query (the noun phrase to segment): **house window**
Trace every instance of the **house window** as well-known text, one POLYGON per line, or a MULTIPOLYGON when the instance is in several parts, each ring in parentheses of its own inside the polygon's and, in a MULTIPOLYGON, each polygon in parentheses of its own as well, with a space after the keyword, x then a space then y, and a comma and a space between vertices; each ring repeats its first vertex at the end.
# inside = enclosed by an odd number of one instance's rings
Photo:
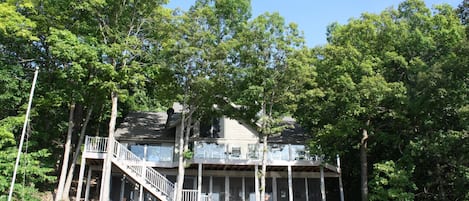
POLYGON ((131 145, 130 147, 130 151, 140 158, 147 160, 145 161, 158 162, 169 162, 173 161, 173 152, 174 146, 169 144, 157 144, 155 145, 131 145))
POLYGON ((231 158, 240 158, 241 156, 241 147, 232 147, 231 154, 231 158))
POLYGON ((174 147, 170 145, 160 144, 158 145, 147 145, 147 161, 156 162, 171 162, 173 158, 173 149, 174 147))
POLYGON ((144 157, 144 149, 145 149, 144 145, 131 145, 130 147, 130 151, 140 158, 141 159, 145 158, 144 157))
POLYGON ((220 138, 221 127, 220 124, 220 119, 218 118, 213 118, 205 120, 203 119, 202 118, 200 125, 200 137, 215 138, 220 138))
POLYGON ((258 159, 260 158, 259 147, 261 145, 257 144, 249 144, 248 147, 248 158, 251 159, 258 159))

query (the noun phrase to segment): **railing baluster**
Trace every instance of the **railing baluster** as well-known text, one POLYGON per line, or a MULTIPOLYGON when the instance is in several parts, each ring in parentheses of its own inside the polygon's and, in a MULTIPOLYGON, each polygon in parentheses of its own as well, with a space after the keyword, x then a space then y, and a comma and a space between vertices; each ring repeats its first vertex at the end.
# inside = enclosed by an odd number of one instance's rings
MULTIPOLYGON (((169 181, 168 179, 152 168, 143 166, 143 160, 141 159, 125 147, 125 146, 114 140, 115 145, 113 150, 111 150, 113 155, 126 167, 138 177, 142 178, 146 182, 171 199, 173 196, 174 188, 174 184, 169 181), (143 168, 146 168, 144 173, 143 168)), ((93 153, 106 153, 107 149, 108 138, 102 137, 92 137, 86 136, 85 141, 85 151, 93 153)), ((193 192, 189 192, 188 196, 192 197, 193 192)))

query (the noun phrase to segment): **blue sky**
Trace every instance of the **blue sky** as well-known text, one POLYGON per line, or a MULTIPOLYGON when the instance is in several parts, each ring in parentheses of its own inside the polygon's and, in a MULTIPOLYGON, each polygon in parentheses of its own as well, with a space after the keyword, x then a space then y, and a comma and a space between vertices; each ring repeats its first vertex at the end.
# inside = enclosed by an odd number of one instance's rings
MULTIPOLYGON (((326 43, 326 28, 330 23, 337 22, 344 24, 351 18, 358 18, 360 14, 365 12, 372 13, 379 13, 385 9, 391 7, 396 8, 401 1, 391 0, 326 0, 328 1, 317 0, 252 0, 252 13, 254 17, 266 12, 279 12, 285 18, 287 22, 294 22, 299 25, 299 29, 303 31, 308 46, 313 47, 317 45, 322 45, 326 43)), ((171 0, 168 6, 172 8, 179 7, 185 11, 195 0, 171 0)), ((424 0, 428 7, 444 3, 450 4, 451 6, 455 7, 463 1, 461 0, 424 0)))

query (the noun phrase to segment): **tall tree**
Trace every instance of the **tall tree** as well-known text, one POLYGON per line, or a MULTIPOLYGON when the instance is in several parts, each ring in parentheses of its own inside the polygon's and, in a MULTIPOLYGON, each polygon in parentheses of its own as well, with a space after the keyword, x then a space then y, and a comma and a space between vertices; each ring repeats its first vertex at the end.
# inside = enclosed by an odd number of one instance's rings
MULTIPOLYGON (((24 2, 0 2, 0 95, 0 187, 0 200, 6 200, 10 186, 16 155, 18 151, 17 144, 18 142, 22 124, 25 119, 25 105, 27 102, 28 92, 31 86, 33 63, 35 59, 33 55, 29 54, 34 45, 33 44, 38 41, 38 37, 35 31, 37 24, 23 13, 31 11, 31 3, 26 1, 24 2)), ((26 141, 22 151, 21 160, 17 174, 23 176, 18 176, 15 183, 13 199, 39 200, 38 188, 42 184, 49 184, 55 180, 50 174, 53 170, 49 164, 45 163, 46 159, 50 156, 50 152, 35 145, 34 135, 29 122, 26 137, 26 141)), ((33 115, 37 109, 33 106, 33 115)))
POLYGON ((181 122, 181 129, 178 134, 179 144, 179 162, 176 200, 181 200, 182 196, 181 192, 183 184, 185 159, 183 157, 184 153, 191 152, 186 148, 188 147, 190 131, 194 125, 193 124, 205 116, 213 114, 215 104, 219 105, 223 105, 223 98, 228 92, 230 83, 227 78, 234 63, 233 55, 238 54, 233 51, 238 34, 245 24, 250 15, 250 1, 244 1, 225 0, 221 1, 201 0, 196 2, 187 12, 178 16, 177 31, 176 37, 178 41, 172 48, 172 58, 169 62, 169 65, 176 75, 176 79, 180 87, 179 94, 183 104, 183 119, 181 122))
MULTIPOLYGON (((442 61, 455 54, 454 49, 465 38, 463 29, 449 5, 436 6, 434 14, 420 0, 409 0, 400 4, 397 10, 389 9, 378 15, 365 13, 358 19, 353 19, 344 25, 335 24, 329 28, 328 45, 316 50, 318 81, 318 87, 310 87, 311 96, 305 96, 301 109, 296 113, 303 124, 312 129, 314 136, 313 146, 328 153, 341 153, 347 158, 360 158, 360 165, 348 160, 344 166, 352 168, 344 174, 351 176, 348 182, 355 182, 354 178, 361 178, 362 199, 367 201, 367 171, 372 168, 366 164, 376 164, 377 171, 382 171, 381 167, 389 167, 389 161, 398 162, 394 171, 409 171, 400 175, 414 175, 412 181, 422 193, 415 192, 415 199, 428 199, 424 189, 429 189, 425 185, 434 186, 423 179, 430 165, 420 162, 421 156, 414 158, 414 153, 425 153, 417 150, 429 146, 415 142, 439 136, 435 130, 446 130, 452 118, 458 116, 451 110, 438 108, 438 115, 431 108, 443 103, 439 100, 429 103, 435 99, 423 96, 433 85, 441 87, 441 83, 429 82, 422 82, 425 75, 431 74, 440 76, 443 74, 433 74, 442 61), (361 172, 361 176, 354 175, 354 172, 361 172)), ((434 175, 440 175, 444 172, 439 168, 435 168, 434 175)), ((456 101, 451 104, 444 104, 448 107, 453 104, 462 104, 456 101)), ((442 176, 439 185, 445 183, 442 176)), ((439 199, 448 199, 445 195, 439 199)), ((350 192, 352 197, 359 197, 350 192)), ((408 189, 412 191, 412 183, 408 189)), ((428 81, 436 79, 424 79, 428 81)))
MULTIPOLYGON (((142 71, 143 66, 141 62, 144 61, 145 55, 144 47, 146 46, 145 39, 147 35, 145 31, 148 27, 148 21, 165 1, 154 1, 141 0, 137 1, 125 1, 121 2, 111 1, 90 2, 86 1, 81 3, 77 8, 87 11, 90 15, 94 17, 94 22, 97 26, 95 38, 99 41, 103 52, 99 55, 102 61, 102 69, 105 73, 104 81, 105 87, 110 91, 111 107, 111 115, 109 125, 109 135, 108 152, 112 152, 114 143, 112 143, 116 123, 117 113, 117 107, 119 94, 127 93, 129 88, 133 88, 137 89, 143 84, 144 78, 142 71)), ((111 163, 111 155, 105 159, 103 167, 102 194, 100 199, 104 200, 108 199, 109 194, 111 163)))
POLYGON ((268 144, 267 146, 268 136, 280 133, 283 129, 280 123, 281 118, 290 112, 295 102, 292 98, 294 93, 301 82, 303 76, 308 74, 302 74, 303 62, 304 41, 302 35, 298 30, 296 24, 286 24, 283 18, 277 13, 270 14, 266 13, 256 18, 249 23, 247 28, 240 38, 239 55, 240 58, 238 70, 235 77, 237 80, 236 91, 233 96, 234 103, 244 106, 240 117, 245 119, 253 125, 259 125, 263 146, 262 151, 262 168, 260 172, 261 179, 260 194, 260 200, 264 200, 265 196, 267 155, 268 144))
MULTIPOLYGON (((67 102, 80 104, 79 111, 74 119, 76 125, 72 132, 79 131, 84 118, 82 108, 90 109, 94 104, 99 108, 106 108, 106 102, 101 101, 102 94, 110 94, 111 101, 108 102, 112 110, 111 114, 117 115, 117 98, 121 97, 121 103, 130 103, 130 107, 125 104, 125 108, 134 108, 136 98, 127 98, 142 93, 144 85, 149 82, 147 78, 156 69, 156 61, 151 61, 147 53, 156 48, 148 39, 151 28, 150 24, 155 25, 154 18, 159 12, 164 11, 160 6, 167 1, 125 1, 121 2, 109 1, 92 1, 76 2, 63 0, 60 4, 50 1, 43 1, 38 9, 42 16, 34 16, 43 24, 45 34, 40 44, 44 50, 43 54, 56 69, 49 68, 53 78, 64 83, 53 82, 61 91, 57 90, 56 97, 64 93, 72 97, 67 102), (53 23, 48 22, 43 16, 62 16, 53 19, 53 23), (86 96, 94 93, 95 96, 86 96)), ((111 116, 108 135, 112 141, 115 126, 116 116, 111 116)), ((110 160, 106 160, 104 183, 109 181, 110 160)), ((58 193, 56 199, 68 199, 68 195, 58 193)), ((62 166, 66 174, 69 164, 64 159, 62 166)), ((62 181, 58 192, 62 191, 63 185, 62 181)), ((53 99, 53 92, 46 99, 53 99)), ((104 192, 102 196, 106 197, 108 193, 104 192)), ((66 137, 66 145, 70 139, 66 137)), ((112 148, 112 142, 108 148, 112 148)), ((105 187, 109 185, 101 185, 105 187)))

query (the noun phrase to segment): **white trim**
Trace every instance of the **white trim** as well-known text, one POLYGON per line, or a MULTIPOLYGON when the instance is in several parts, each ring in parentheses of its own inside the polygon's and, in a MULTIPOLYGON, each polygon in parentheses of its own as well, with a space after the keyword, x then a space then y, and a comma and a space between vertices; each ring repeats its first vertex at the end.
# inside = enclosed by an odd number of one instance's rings
POLYGON ((227 176, 225 176, 225 200, 229 200, 230 196, 230 178, 227 176))
POLYGON ((202 164, 199 163, 198 166, 198 182, 197 186, 198 196, 197 195, 198 199, 196 200, 200 201, 201 201, 202 192, 201 194, 202 188, 202 164))
POLYGON ((85 192, 85 196, 84 200, 87 201, 88 201, 90 188, 91 178, 93 170, 93 168, 91 167, 89 167, 87 178, 85 192))
POLYGON ((86 159, 85 157, 82 157, 80 167, 79 175, 79 179, 77 188, 76 197, 76 198, 74 199, 79 200, 81 199, 81 195, 83 183, 84 171, 85 171, 86 159))
POLYGON ((278 194, 277 193, 278 189, 277 188, 277 177, 272 177, 272 191, 273 201, 277 201, 278 194))
POLYGON ((260 193, 259 190, 259 185, 258 170, 258 165, 255 165, 255 170, 254 172, 255 176, 254 174, 255 180, 255 191, 256 201, 259 201, 260 194, 258 193, 260 193))
POLYGON ((209 200, 212 200, 213 190, 213 178, 214 177, 210 176, 209 183, 209 200))
POLYGON ((324 174, 324 168, 322 165, 320 168, 320 175, 321 173, 320 182, 321 198, 322 201, 326 201, 325 183, 324 174))
POLYGON ((245 177, 242 177, 242 201, 245 201, 246 194, 245 190, 246 192, 245 183, 245 177))
POLYGON ((289 196, 289 201, 293 201, 293 189, 292 174, 292 167, 290 166, 288 166, 288 180, 289 196))
POLYGON ((308 182, 308 178, 303 179, 305 180, 305 186, 306 192, 305 190, 306 201, 309 201, 309 193, 308 182))

